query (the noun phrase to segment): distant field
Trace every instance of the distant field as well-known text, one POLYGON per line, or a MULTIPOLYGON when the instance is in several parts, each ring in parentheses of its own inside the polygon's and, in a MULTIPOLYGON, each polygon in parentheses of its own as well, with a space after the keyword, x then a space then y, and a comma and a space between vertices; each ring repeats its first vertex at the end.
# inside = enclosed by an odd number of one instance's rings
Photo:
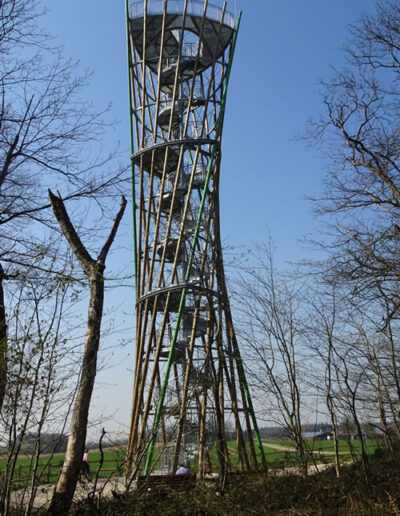
MULTIPOLYGON (((295 463, 295 444, 291 441, 263 441, 266 453, 267 461, 272 468, 279 467, 285 467, 285 463, 290 462, 295 463), (273 446, 286 447, 285 451, 280 450, 281 456, 273 452, 273 446)), ((319 463, 333 463, 335 459, 334 448, 334 442, 325 440, 323 441, 317 441, 307 440, 306 443, 308 452, 312 455, 313 460, 319 463)), ((361 443, 357 440, 350 441, 350 445, 346 440, 339 440, 339 452, 341 461, 351 461, 353 457, 358 458, 361 452, 361 443)), ((373 455, 375 450, 381 446, 380 442, 373 440, 365 440, 366 451, 368 455, 373 455)))
MULTIPOLYGON (((287 440, 274 441, 272 440, 263 440, 264 450, 264 454, 269 467, 274 468, 282 468, 291 466, 296 464, 295 445, 293 441, 287 440), (278 448, 286 448, 284 449, 274 449, 275 445, 278 448)), ((309 451, 313 453, 314 460, 318 462, 327 463, 334 462, 334 443, 331 441, 315 441, 309 440, 305 442, 309 451)), ((351 460, 352 456, 357 456, 360 454, 361 444, 359 440, 350 441, 350 446, 346 440, 339 440, 339 450, 341 460, 351 460)), ((236 442, 232 441, 228 443, 228 449, 234 466, 239 463, 236 442)), ((365 443, 368 454, 372 455, 379 446, 379 442, 372 440, 366 440, 365 443)), ((216 451, 214 447, 210 453, 213 465, 217 463, 216 451)), ((256 445, 257 462, 261 464, 261 454, 256 445)), ((247 447, 250 457, 250 450, 248 445, 247 447)))
MULTIPOLYGON (((269 468, 282 468, 297 464, 293 441, 280 441, 265 440, 262 445, 269 468), (285 450, 273 449, 274 446, 286 448, 285 450)), ((104 449, 104 462, 98 477, 122 476, 124 472, 125 449, 104 449)), ((64 458, 64 454, 56 454, 52 456, 41 456, 38 467, 44 483, 56 483, 64 458)), ((334 446, 332 441, 311 441, 307 441, 309 450, 313 452, 314 458, 317 462, 329 463, 334 461, 334 446)), ((356 440, 350 442, 350 446, 346 441, 339 441, 339 450, 341 454, 341 460, 351 460, 352 454, 357 456, 360 452, 360 442, 356 440)), ((18 458, 14 474, 15 481, 26 479, 32 466, 30 456, 18 458)), ((237 445, 235 441, 229 441, 227 445, 230 458, 234 467, 239 466, 239 459, 237 451, 237 445)), ((98 468, 100 459, 100 453, 97 449, 89 452, 90 467, 93 475, 98 468)), ((217 450, 214 445, 210 450, 210 459, 213 470, 218 468, 217 450)), ((380 444, 368 439, 365 443, 369 454, 373 454, 380 444)), ((0 473, 6 469, 6 460, 4 456, 0 458, 0 473)), ((262 463, 260 451, 256 445, 255 450, 258 464, 262 463)), ((190 465, 191 471, 197 472, 197 463, 195 459, 190 465)), ((162 449, 155 448, 154 461, 159 457, 157 451, 162 449)), ((251 458, 250 446, 247 445, 248 456, 251 458)))
MULTIPOLYGON (((319 441, 305 440, 306 444, 309 450, 317 450, 334 451, 334 445, 333 441, 323 440, 319 441)), ((351 453, 351 449, 356 452, 361 450, 361 444, 359 440, 351 440, 350 444, 345 440, 339 440, 338 443, 340 452, 347 452, 351 453)), ((263 440, 263 444, 280 445, 288 448, 295 447, 295 443, 289 440, 279 441, 275 441, 263 440)), ((379 445, 379 441, 368 439, 364 441, 367 449, 373 452, 379 445)))
MULTIPOLYGON (((53 456, 45 455, 41 457, 38 463, 38 471, 43 479, 43 483, 56 483, 64 460, 64 453, 60 454, 54 454, 53 456)), ((112 476, 123 475, 123 468, 125 451, 120 449, 110 449, 104 450, 104 461, 103 466, 99 474, 100 478, 112 476)), ((14 478, 16 481, 26 479, 32 466, 32 457, 27 456, 25 457, 20 457, 17 461, 14 473, 14 478)), ((89 452, 89 460, 92 473, 98 469, 100 458, 100 453, 97 449, 89 452)), ((6 459, 0 456, 0 474, 6 469, 6 459)))

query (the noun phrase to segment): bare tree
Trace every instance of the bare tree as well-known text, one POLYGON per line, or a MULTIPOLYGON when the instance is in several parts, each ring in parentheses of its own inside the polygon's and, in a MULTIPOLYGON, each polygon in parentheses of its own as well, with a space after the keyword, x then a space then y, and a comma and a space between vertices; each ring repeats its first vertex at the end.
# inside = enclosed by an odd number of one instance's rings
MULTIPOLYGON (((89 74, 79 74, 78 63, 64 58, 60 48, 55 47, 49 35, 39 27, 41 13, 37 0, 3 0, 0 4, 0 237, 1 291, 5 290, 7 277, 32 271, 31 263, 37 262, 31 259, 41 253, 43 242, 48 241, 49 232, 59 229, 52 216, 47 196, 47 188, 62 189, 66 199, 93 198, 103 217, 111 216, 109 198, 119 193, 119 186, 125 178, 123 169, 118 166, 115 159, 117 155, 102 155, 99 143, 106 126, 104 121, 105 111, 98 111, 88 102, 82 100, 82 92, 89 80, 89 74)), ((7 323, 6 318, 5 293, 0 301, 0 401, 6 387, 7 323)), ((50 268, 55 274, 57 267, 41 263, 44 278, 50 268)), ((48 247, 45 251, 57 261, 60 254, 48 247)), ((81 212, 89 208, 80 205, 81 212)), ((61 260, 59 271, 63 268, 61 260)))
MULTIPOLYGON (((82 99, 81 94, 89 79, 89 74, 80 74, 78 63, 64 58, 61 49, 55 47, 49 35, 39 27, 40 5, 36 0, 3 0, 0 4, 0 281, 0 408, 4 398, 3 423, 15 438, 6 442, 11 457, 7 464, 7 478, 2 499, 4 507, 8 507, 13 471, 24 437, 34 418, 36 431, 41 427, 38 421, 48 424, 53 407, 46 396, 41 380, 47 373, 49 350, 43 346, 43 356, 34 367, 30 367, 28 358, 30 347, 41 350, 44 327, 39 328, 39 322, 58 300, 56 287, 87 284, 79 271, 65 268, 66 242, 57 240, 61 230, 54 217, 47 195, 48 188, 59 189, 74 208, 75 220, 82 220, 79 229, 89 245, 102 234, 93 217, 111 218, 114 203, 109 201, 117 195, 124 184, 126 170, 116 163, 117 153, 104 154, 100 144, 106 125, 104 121, 105 110, 101 111, 82 99), (37 338, 30 334, 20 339, 6 333, 14 322, 13 313, 23 313, 13 278, 35 286, 34 293, 42 283, 53 286, 39 302, 25 303, 27 321, 36 321, 37 338), (23 408, 30 419, 22 429, 12 422, 12 416, 24 421, 18 414, 23 408), (18 374, 24 378, 27 366, 30 391, 18 386, 18 374), (72 202, 79 199, 93 200, 92 204, 72 202), (15 377, 17 367, 23 368, 15 377), (38 420, 37 411, 44 413, 38 420)), ((81 436, 86 434, 85 411, 89 406, 96 366, 96 357, 91 356, 101 327, 90 318, 101 316, 103 301, 103 276, 105 260, 119 223, 119 218, 97 259, 93 261, 87 251, 85 272, 92 296, 90 309, 86 350, 78 393, 84 412, 75 411, 74 416, 81 436)), ((31 463, 32 483, 34 487, 40 469, 38 459, 42 451, 39 438, 31 463)), ((59 357, 63 349, 73 344, 55 339, 53 355, 59 357)), ((64 201, 54 196, 53 204, 59 207, 58 213, 62 213, 64 201)), ((66 366, 57 360, 51 367, 52 374, 59 375, 57 368, 66 366)), ((65 423, 68 409, 61 419, 65 423)), ((81 295, 76 288, 74 297, 81 295)), ((65 211, 65 221, 70 221, 65 211)), ((125 200, 120 212, 122 217, 125 200)))
MULTIPOLYGON (((371 423, 383 433, 388 451, 392 449, 391 437, 392 425, 398 430, 399 398, 398 384, 398 324, 400 301, 399 239, 400 235, 400 100, 399 64, 400 60, 400 7, 397 1, 384 0, 377 2, 375 13, 363 15, 350 29, 351 35, 345 49, 348 64, 342 69, 334 71, 332 77, 322 83, 324 112, 320 120, 313 124, 311 136, 324 142, 324 148, 333 160, 334 170, 327 176, 325 193, 316 208, 320 214, 329 216, 330 227, 334 236, 327 245, 322 244, 329 253, 324 274, 326 280, 345 289, 349 299, 344 333, 338 337, 343 340, 337 348, 336 378, 342 393, 340 401, 355 425, 359 435, 363 409, 374 407, 371 423), (336 219, 332 224, 332 213, 336 219)), ((362 447, 364 475, 368 478, 368 464, 362 447)))
POLYGON ((337 289, 333 286, 321 292, 313 288, 307 300, 307 307, 309 311, 307 337, 309 347, 311 351, 310 359, 313 363, 314 371, 311 378, 323 391, 325 398, 325 402, 330 422, 332 427, 335 457, 335 470, 338 478, 340 474, 340 462, 338 438, 338 417, 337 386, 335 380, 335 372, 338 360, 337 347, 337 341, 342 327, 340 315, 342 307, 337 289), (322 376, 324 380, 324 385, 321 381, 322 376))
POLYGON ((73 410, 67 449, 63 468, 55 490, 51 505, 48 513, 56 515, 68 514, 78 479, 86 438, 87 420, 93 387, 97 370, 97 356, 100 340, 100 330, 103 310, 104 292, 104 277, 105 263, 108 253, 113 242, 126 207, 126 198, 122 198, 120 209, 115 219, 110 233, 96 259, 92 258, 80 239, 69 217, 61 198, 57 197, 49 190, 49 195, 52 208, 63 233, 77 259, 81 265, 88 280, 90 292, 87 326, 87 330, 82 360, 81 376, 76 399, 73 410))
MULTIPOLYGON (((34 279, 33 275, 28 273, 13 279, 12 298, 9 305, 13 307, 9 317, 8 337, 9 347, 7 362, 7 388, 4 393, 4 402, 0 420, 0 445, 5 451, 5 464, 0 487, 0 512, 8 515, 10 508, 10 498, 17 481, 20 488, 31 488, 27 492, 28 506, 22 507, 26 514, 30 514, 34 498, 39 485, 46 482, 46 471, 58 443, 58 438, 49 446, 45 447, 42 434, 50 429, 60 437, 63 433, 69 411, 65 399, 73 400, 75 387, 74 382, 76 365, 74 361, 73 339, 69 339, 70 335, 67 326, 72 326, 67 309, 71 310, 70 299, 77 287, 76 282, 71 279, 71 257, 67 257, 64 270, 65 276, 58 276, 49 271, 45 282, 42 277, 34 279), (30 460, 22 475, 17 474, 18 459, 23 455, 28 439, 31 443, 30 460), (43 452, 48 454, 45 460, 42 456, 43 452)), ((35 262, 32 267, 41 265, 35 262)), ((16 499, 12 505, 15 509, 16 499)))
POLYGON ((0 222, 3 236, 8 224, 13 223, 14 230, 19 221, 26 225, 29 220, 48 220, 46 194, 47 188, 62 187, 66 198, 95 195, 121 180, 115 168, 107 171, 108 157, 94 154, 94 159, 89 159, 94 150, 91 146, 104 134, 103 112, 99 112, 89 103, 79 98, 89 79, 88 75, 78 75, 78 63, 63 58, 61 50, 52 46, 50 37, 38 27, 39 15, 36 0, 3 0, 0 6, 0 222))
POLYGON ((368 310, 364 309, 362 315, 356 315, 360 312, 353 300, 347 322, 348 326, 354 329, 357 334, 357 360, 360 370, 363 369, 366 381, 364 397, 364 402, 374 405, 372 412, 377 414, 377 418, 371 417, 370 425, 382 432, 388 450, 391 454, 393 450, 391 437, 393 429, 389 423, 389 417, 398 430, 398 419, 399 399, 397 378, 398 362, 398 347, 396 343, 398 336, 398 329, 392 317, 385 321, 384 299, 378 298, 374 306, 369 306, 368 310))
POLYGON ((354 283, 351 287, 342 285, 340 289, 323 281, 319 283, 320 292, 312 290, 309 302, 309 325, 308 338, 313 360, 318 359, 319 366, 314 366, 319 375, 324 371, 326 403, 335 437, 335 445, 337 472, 339 475, 339 457, 337 443, 339 432, 339 420, 346 421, 353 427, 353 433, 357 434, 361 444, 361 464, 367 482, 369 477, 369 468, 367 452, 364 443, 368 422, 368 430, 378 430, 378 435, 383 435, 389 454, 393 451, 391 436, 392 430, 388 420, 393 413, 390 409, 398 402, 394 385, 389 340, 382 332, 382 299, 378 297, 372 302, 369 291, 353 297, 354 283), (367 294, 368 302, 362 297, 367 294))
POLYGON ((307 474, 307 452, 302 429, 302 408, 301 387, 302 357, 301 348, 303 336, 299 308, 299 285, 296 279, 281 277, 274 268, 272 245, 270 241, 267 245, 258 247, 254 255, 254 261, 242 270, 236 294, 237 298, 237 310, 242 314, 239 334, 242 341, 246 343, 246 362, 248 366, 248 373, 253 383, 257 385, 258 396, 263 398, 263 409, 270 417, 278 417, 279 423, 284 425, 295 444, 298 461, 303 473, 307 474))
POLYGON ((312 137, 325 139, 327 151, 334 160, 335 170, 326 178, 326 193, 319 205, 319 212, 329 214, 331 221, 333 212, 339 217, 332 226, 336 235, 336 245, 330 270, 337 283, 339 276, 346 282, 356 282, 358 289, 375 289, 378 281, 387 294, 391 292, 394 306, 399 304, 398 289, 400 274, 399 267, 400 165, 399 114, 400 110, 399 89, 400 10, 397 2, 386 0, 378 3, 376 14, 364 15, 351 29, 352 36, 346 47, 348 62, 347 68, 336 71, 331 79, 323 82, 323 100, 325 111, 320 121, 315 123, 311 132, 312 137))

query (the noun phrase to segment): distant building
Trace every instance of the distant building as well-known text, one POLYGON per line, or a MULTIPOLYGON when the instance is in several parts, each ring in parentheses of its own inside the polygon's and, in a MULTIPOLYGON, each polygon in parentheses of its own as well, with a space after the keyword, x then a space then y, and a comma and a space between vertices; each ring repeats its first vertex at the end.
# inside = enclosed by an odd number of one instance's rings
POLYGON ((330 440, 334 437, 332 431, 323 431, 321 430, 317 432, 305 432, 302 434, 304 439, 321 440, 330 440))

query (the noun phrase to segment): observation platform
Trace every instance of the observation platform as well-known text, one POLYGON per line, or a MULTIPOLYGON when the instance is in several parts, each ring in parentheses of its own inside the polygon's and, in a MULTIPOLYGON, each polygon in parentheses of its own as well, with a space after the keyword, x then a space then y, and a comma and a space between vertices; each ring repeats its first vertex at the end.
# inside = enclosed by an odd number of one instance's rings
POLYGON ((199 73, 212 64, 213 60, 221 56, 232 38, 235 28, 235 20, 232 14, 216 6, 208 4, 206 11, 203 1, 195 0, 188 0, 186 14, 184 19, 185 0, 168 0, 165 15, 165 28, 164 41, 162 41, 165 2, 161 0, 147 0, 147 13, 143 2, 132 2, 129 7, 129 19, 131 33, 135 42, 135 48, 141 59, 145 59, 146 65, 150 67, 154 73, 157 73, 159 60, 162 55, 165 74, 162 74, 164 86, 170 83, 174 76, 177 64, 176 59, 180 54, 181 58, 181 75, 186 78, 192 76, 195 67, 199 73), (146 31, 144 39, 144 26, 146 26, 146 31), (191 36, 188 40, 187 34, 191 36))
POLYGON ((213 147, 211 146, 220 144, 217 140, 208 138, 185 138, 187 139, 165 141, 155 144, 147 140, 145 148, 141 149, 131 156, 132 163, 139 166, 142 162, 143 170, 150 172, 153 166, 154 175, 161 178, 165 167, 166 175, 176 171, 178 164, 182 146, 184 150, 190 150, 195 151, 198 147, 200 153, 208 157, 211 151, 208 149, 204 149, 204 146, 213 147), (166 160, 166 150, 168 147, 168 155, 166 160))

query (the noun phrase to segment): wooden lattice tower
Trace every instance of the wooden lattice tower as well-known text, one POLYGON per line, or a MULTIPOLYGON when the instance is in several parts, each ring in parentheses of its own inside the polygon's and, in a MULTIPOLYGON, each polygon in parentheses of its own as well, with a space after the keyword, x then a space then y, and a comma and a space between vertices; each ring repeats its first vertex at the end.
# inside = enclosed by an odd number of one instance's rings
POLYGON ((219 223, 219 183, 222 129, 227 89, 238 30, 233 17, 226 9, 209 5, 207 1, 178 0, 144 1, 127 5, 128 50, 130 85, 133 183, 136 208, 134 217, 137 312, 136 331, 136 357, 131 427, 128 448, 128 474, 174 471, 181 462, 197 462, 199 475, 203 476, 209 466, 209 448, 216 445, 220 474, 238 468, 243 471, 258 468, 258 461, 266 465, 232 322, 223 269, 219 223), (226 442, 227 423, 234 432, 237 444, 231 453, 226 442))

